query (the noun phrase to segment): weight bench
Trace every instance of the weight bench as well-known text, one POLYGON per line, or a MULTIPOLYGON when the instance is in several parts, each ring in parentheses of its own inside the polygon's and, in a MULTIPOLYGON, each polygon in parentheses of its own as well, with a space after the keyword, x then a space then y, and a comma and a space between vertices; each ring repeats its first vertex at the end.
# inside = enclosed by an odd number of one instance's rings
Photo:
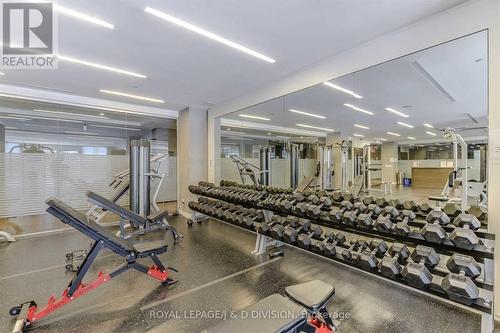
POLYGON ((166 219, 170 214, 166 211, 159 211, 146 217, 137 214, 98 194, 91 191, 87 191, 86 194, 90 202, 104 210, 112 212, 119 216, 120 216, 120 236, 125 239, 127 239, 138 234, 143 234, 151 231, 160 230, 170 230, 172 231, 176 241, 183 237, 177 232, 175 228, 169 225, 166 219), (135 229, 135 231, 126 234, 126 229, 130 229, 129 226, 135 229))
MULTIPOLYGON (((87 213, 87 215, 96 217, 95 218, 96 222, 100 222, 104 217, 108 211, 109 210, 103 209, 102 208, 100 213, 98 209, 102 207, 98 207, 100 206, 94 204, 89 210, 87 213)), ((128 181, 123 183, 122 184, 122 185, 115 193, 109 200, 116 203, 119 200, 129 191, 129 186, 130 188, 128 181)))
POLYGON ((54 295, 49 298, 47 305, 41 308, 32 300, 11 308, 9 314, 17 317, 13 333, 18 333, 22 332, 36 321, 41 319, 75 299, 82 296, 129 269, 134 269, 160 281, 164 285, 170 285, 177 282, 170 278, 168 270, 178 271, 171 267, 165 267, 157 256, 167 251, 167 245, 162 241, 156 241, 144 243, 131 243, 118 237, 82 213, 54 198, 49 198, 46 202, 49 207, 46 211, 62 222, 71 226, 95 241, 90 250, 83 260, 75 275, 58 300, 54 295), (96 280, 86 283, 81 282, 99 253, 103 248, 107 248, 116 254, 124 258, 125 262, 111 273, 99 272, 96 280), (137 259, 150 257, 154 264, 148 267, 136 261, 137 259))
POLYGON ((271 295, 237 313, 230 316, 231 319, 226 320, 206 331, 210 333, 252 333, 256 332, 263 333, 293 333, 297 332, 312 333, 330 333, 335 332, 335 327, 325 307, 328 302, 332 299, 335 293, 334 287, 320 280, 315 280, 288 287, 285 290, 288 297, 277 294, 271 295))

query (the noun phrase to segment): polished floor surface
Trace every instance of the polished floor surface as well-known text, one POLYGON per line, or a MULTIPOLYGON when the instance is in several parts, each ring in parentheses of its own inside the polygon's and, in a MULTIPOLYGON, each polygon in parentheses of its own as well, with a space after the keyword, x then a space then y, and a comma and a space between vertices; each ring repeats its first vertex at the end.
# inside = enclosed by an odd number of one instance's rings
MULTIPOLYGON (((163 287, 145 275, 132 271, 128 271, 44 319, 31 329, 35 332, 201 332, 221 321, 217 313, 240 310, 273 293, 283 293, 285 286, 314 279, 321 279, 336 286, 336 295, 328 310, 338 318, 339 332, 480 332, 480 316, 390 282, 297 249, 285 247, 285 257, 269 261, 265 256, 255 257, 250 253, 254 246, 255 234, 217 221, 211 221, 188 228, 183 217, 175 217, 170 221, 186 237, 160 258, 166 263, 179 269, 175 276, 180 282, 172 287, 163 287)), ((0 332, 10 332, 13 322, 6 311, 14 305, 34 298, 41 306, 51 294, 59 295, 71 278, 71 274, 65 272, 65 253, 88 247, 91 241, 75 230, 39 236, 23 238, 14 243, 0 242, 0 332)), ((109 252, 103 252, 89 274, 92 275, 103 269, 108 270, 122 262, 122 258, 109 252)), ((147 237, 153 239, 165 235, 158 233, 147 237)))

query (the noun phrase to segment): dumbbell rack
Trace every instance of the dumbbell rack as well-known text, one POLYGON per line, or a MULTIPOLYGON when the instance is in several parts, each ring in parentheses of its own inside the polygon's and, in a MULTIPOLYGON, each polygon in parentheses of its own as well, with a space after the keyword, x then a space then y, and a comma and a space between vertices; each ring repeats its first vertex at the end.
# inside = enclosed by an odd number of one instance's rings
MULTIPOLYGON (((391 241, 398 241, 407 245, 423 245, 433 247, 438 253, 449 256, 454 253, 457 252, 472 256, 479 262, 483 264, 483 282, 475 281, 476 286, 484 290, 488 297, 477 298, 473 304, 464 306, 480 311, 482 316, 481 332, 491 332, 493 325, 493 288, 494 276, 493 253, 493 248, 481 245, 471 250, 461 249, 456 247, 451 243, 440 244, 430 243, 421 237, 419 238, 420 234, 410 235, 411 237, 400 236, 392 233, 387 233, 376 230, 368 230, 357 226, 347 225, 340 223, 336 223, 318 218, 314 219, 292 212, 287 215, 294 215, 298 217, 310 219, 313 223, 335 229, 342 230, 368 237, 376 235, 380 238, 391 241)), ((441 287, 439 282, 447 273, 434 268, 431 272, 434 280, 425 292, 443 298, 448 298, 447 295, 441 287)), ((274 209, 270 206, 262 207, 260 199, 252 203, 245 203, 245 207, 249 208, 264 209, 267 211, 279 214, 284 214, 279 208, 274 209)), ((265 249, 265 245, 273 239, 268 236, 257 233, 258 237, 256 244, 256 254, 258 249, 265 249)), ((339 256, 331 257, 321 253, 320 255, 327 258, 359 269, 359 265, 349 261, 339 256)), ((233 200, 214 198, 208 193, 197 194, 223 202, 229 202, 235 204, 242 204, 237 200, 233 200)), ((494 242, 494 235, 479 232, 478 235, 491 242, 494 242)), ((404 285, 408 285, 402 278, 388 280, 390 280, 404 285)), ((378 271, 368 271, 381 278, 388 279, 378 271)), ((218 217, 214 216, 209 216, 226 223, 234 224, 218 217)), ((293 244, 287 244, 303 250, 303 249, 293 244)), ((345 248, 349 246, 340 245, 341 247, 345 248)), ((304 250, 313 253, 318 254, 309 250, 304 250)), ((415 224, 422 224, 416 221, 415 224)))

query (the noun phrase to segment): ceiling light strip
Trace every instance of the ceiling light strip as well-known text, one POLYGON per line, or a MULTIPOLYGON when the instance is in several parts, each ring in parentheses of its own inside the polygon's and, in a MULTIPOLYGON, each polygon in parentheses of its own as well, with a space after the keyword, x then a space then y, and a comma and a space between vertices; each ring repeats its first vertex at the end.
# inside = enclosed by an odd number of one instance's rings
POLYGON ((404 126, 410 128, 414 128, 414 126, 403 122, 398 121, 397 124, 398 124, 402 126, 404 126))
POLYGON ((54 5, 54 10, 59 13, 73 17, 104 27, 111 29, 114 29, 114 25, 105 21, 96 18, 79 12, 68 8, 57 5, 54 5))
POLYGON ((370 111, 368 111, 364 109, 360 108, 348 103, 344 103, 344 106, 346 106, 357 111, 362 112, 366 114, 373 115, 374 113, 370 111))
POLYGON ((354 132, 353 136, 360 137, 364 137, 364 135, 355 133, 354 132))
POLYGON ((162 19, 208 38, 221 43, 238 50, 253 56, 270 63, 274 63, 277 61, 271 58, 251 49, 246 47, 201 28, 190 23, 170 15, 166 13, 150 7, 145 7, 145 12, 149 13, 162 19))
POLYGON ((321 130, 329 131, 333 132, 334 130, 334 129, 319 127, 310 125, 302 124, 296 124, 296 126, 307 128, 309 128, 321 130))
POLYGON ((121 92, 103 89, 98 90, 102 93, 125 97, 137 99, 147 101, 158 103, 164 103, 165 101, 159 99, 137 95, 121 92))
POLYGON ((239 116, 245 118, 255 119, 269 121, 271 120, 268 118, 257 116, 248 115, 244 114, 240 114, 239 116))
POLYGON ((368 131, 369 127, 367 126, 356 124, 355 124, 352 126, 363 129, 367 129, 368 131))
POLYGON ((434 128, 431 124, 427 123, 422 124, 426 127, 430 128, 434 128))
POLYGON ((90 118, 109 119, 109 117, 93 115, 91 115, 76 113, 67 112, 51 110, 35 109, 32 110, 34 111, 46 113, 61 114, 75 116, 80 116, 90 118))
POLYGON ((324 82, 323 83, 323 84, 337 90, 341 91, 350 95, 356 98, 360 99, 364 98, 363 97, 357 94, 352 91, 342 87, 334 84, 328 81, 324 82))
POLYGON ((326 119, 326 117, 319 115, 306 112, 293 109, 289 109, 290 112, 301 114, 322 119, 326 119))
POLYGON ((74 63, 92 67, 104 70, 106 70, 118 73, 137 77, 142 78, 146 78, 146 75, 141 74, 125 70, 110 66, 95 63, 88 61, 82 60, 75 58, 59 54, 58 56, 57 54, 57 59, 74 63))
POLYGON ((389 107, 386 107, 385 110, 393 113, 403 117, 407 118, 410 116, 406 114, 405 114, 394 109, 389 107))
POLYGON ((399 138, 400 134, 392 132, 387 132, 385 133, 393 136, 398 136, 399 138))
POLYGON ((438 134, 428 131, 424 132, 428 134, 434 136, 435 136, 438 134))

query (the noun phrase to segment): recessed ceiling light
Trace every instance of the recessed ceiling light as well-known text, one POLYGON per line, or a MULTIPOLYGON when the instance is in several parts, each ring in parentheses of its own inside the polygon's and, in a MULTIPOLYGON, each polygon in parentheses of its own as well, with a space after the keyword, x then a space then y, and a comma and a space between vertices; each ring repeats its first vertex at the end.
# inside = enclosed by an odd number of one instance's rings
POLYGON ((62 55, 57 55, 57 59, 70 62, 88 66, 96 68, 110 71, 122 74, 138 77, 142 78, 146 78, 146 75, 140 74, 110 66, 104 65, 82 60, 75 58, 62 55))
POLYGON ((106 115, 105 114, 101 112, 99 115, 102 116, 106 115))
POLYGON ((164 100, 162 100, 154 98, 141 96, 132 94, 115 91, 100 89, 99 91, 103 93, 120 96, 137 99, 147 101, 158 103, 164 103, 164 100))
POLYGON ((241 117, 253 119, 257 119, 261 120, 270 121, 270 119, 265 117, 255 116, 243 114, 238 115, 241 117))
POLYGON ((326 119, 326 117, 319 115, 306 112, 293 109, 289 109, 290 112, 292 112, 305 115, 318 118, 322 119, 326 119))
POLYGON ((393 132, 386 132, 386 134, 393 135, 394 136, 398 136, 398 137, 401 135, 393 132))
POLYGON ((268 132, 269 137, 271 134, 271 132, 268 132))
POLYGON ((323 83, 323 84, 335 89, 343 92, 353 96, 354 97, 360 99, 364 98, 363 97, 357 94, 352 91, 342 87, 334 84, 328 81, 327 81, 323 83))
POLYGON ((145 7, 145 12, 149 13, 167 21, 182 27, 186 29, 204 36, 208 38, 216 41, 243 52, 253 56, 270 63, 274 63, 277 61, 254 50, 248 48, 232 41, 224 38, 214 33, 208 31, 199 27, 163 12, 150 7, 145 7))
POLYGON ((434 136, 435 136, 438 134, 428 131, 424 132, 428 134, 434 136))
POLYGON ((422 124, 426 127, 431 128, 435 128, 433 126, 427 123, 422 124))
POLYGON ((344 106, 346 106, 355 110, 361 112, 371 115, 375 114, 374 113, 360 108, 348 103, 344 103, 344 106))
POLYGON ((1 73, 0 71, 0 76, 2 76, 6 74, 2 72, 1 73))
POLYGON ((310 125, 302 124, 296 124, 296 126, 298 126, 308 128, 323 130, 328 131, 332 131, 333 133, 334 129, 326 128, 324 128, 310 125))
POLYGON ((408 139, 412 140, 416 140, 416 138, 414 137, 408 136, 408 139))
POLYGON ((406 114, 405 114, 394 109, 389 107, 386 107, 385 110, 393 113, 403 117, 407 118, 410 116, 406 114))
POLYGON ((376 140, 385 141, 387 141, 387 139, 383 138, 376 138, 376 140))
POLYGON ((96 18, 79 12, 68 8, 62 7, 58 5, 54 5, 54 10, 58 12, 59 13, 80 19, 91 23, 111 29, 114 29, 114 25, 112 24, 96 18))
POLYGON ((15 120, 24 121, 31 120, 23 117, 9 115, 3 116, 5 115, 0 115, 0 118, 5 119, 11 119, 15 120))
POLYGON ((410 128, 414 128, 414 126, 403 122, 398 121, 397 124, 410 128))
POLYGON ((41 112, 46 113, 62 114, 67 115, 76 116, 80 116, 92 118, 107 119, 109 119, 109 117, 100 116, 83 114, 67 112, 51 110, 37 109, 33 109, 33 111, 41 112))
POLYGON ((353 126, 358 128, 365 129, 369 129, 369 127, 363 125, 355 124, 353 126))
POLYGON ((16 130, 19 128, 15 127, 12 127, 6 126, 5 129, 10 130, 16 130))
POLYGON ((353 136, 360 137, 364 137, 364 135, 355 133, 354 132, 353 136))

